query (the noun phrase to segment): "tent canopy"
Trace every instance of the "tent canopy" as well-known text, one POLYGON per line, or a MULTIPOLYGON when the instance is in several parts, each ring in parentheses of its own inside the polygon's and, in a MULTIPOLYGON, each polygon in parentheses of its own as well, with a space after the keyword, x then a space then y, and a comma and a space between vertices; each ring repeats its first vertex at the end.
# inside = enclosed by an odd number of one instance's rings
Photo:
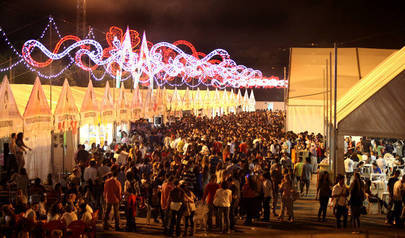
MULTIPOLYGON (((289 83, 287 109, 287 129, 291 131, 298 132, 307 131, 317 133, 324 133, 324 125, 323 118, 325 85, 324 84, 325 76, 327 69, 327 63, 331 53, 332 59, 332 72, 334 72, 334 48, 292 48, 290 56, 289 83)), ((342 97, 346 92, 387 57, 397 50, 385 49, 353 48, 338 48, 338 69, 338 99, 342 97)))
POLYGON ((0 137, 7 137, 11 135, 9 133, 22 131, 23 125, 23 120, 18 108, 7 77, 8 76, 4 76, 3 81, 0 87, 0 137))
POLYGON ((405 138, 405 92, 405 47, 393 54, 380 64, 352 88, 338 101, 337 108, 337 117, 339 134, 348 135, 354 135, 395 138, 405 138))

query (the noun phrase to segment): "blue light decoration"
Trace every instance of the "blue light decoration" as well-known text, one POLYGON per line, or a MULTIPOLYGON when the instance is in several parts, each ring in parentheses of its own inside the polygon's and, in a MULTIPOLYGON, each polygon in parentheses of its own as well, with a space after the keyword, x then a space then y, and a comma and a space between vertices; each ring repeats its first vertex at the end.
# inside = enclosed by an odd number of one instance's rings
POLYGON ((144 32, 141 41, 138 32, 128 29, 125 33, 119 28, 114 26, 105 34, 109 47, 104 48, 96 40, 91 27, 85 39, 81 39, 76 36, 70 35, 62 37, 53 18, 49 17, 48 23, 38 40, 29 40, 24 43, 20 54, 10 42, 4 31, 0 28, 4 40, 19 59, 9 67, 0 68, 0 72, 7 71, 22 63, 30 70, 37 73, 39 77, 50 79, 59 77, 73 64, 90 73, 94 80, 103 80, 106 74, 120 82, 133 78, 135 88, 138 84, 147 85, 153 88, 154 83, 161 87, 165 85, 176 87, 186 85, 193 88, 202 85, 223 89, 227 87, 237 88, 246 87, 262 87, 267 88, 272 87, 283 88, 287 87, 287 82, 274 77, 266 78, 262 76, 262 72, 236 63, 224 49, 217 49, 207 54, 198 52, 190 42, 182 40, 173 43, 161 42, 154 44, 148 41, 144 32), (56 30, 59 41, 52 52, 40 42, 50 27, 56 30), (54 74, 44 74, 38 70, 49 65, 55 60, 59 60, 69 58, 65 67, 54 74), (44 62, 39 62, 33 59, 31 55, 34 49, 39 49, 48 59, 44 62), (193 52, 189 55, 179 47, 181 44, 193 52), (83 60, 83 56, 87 56, 93 66, 86 64, 83 60), (98 78, 93 72, 97 69, 104 72, 98 78), (72 42, 66 48, 67 42, 72 42))

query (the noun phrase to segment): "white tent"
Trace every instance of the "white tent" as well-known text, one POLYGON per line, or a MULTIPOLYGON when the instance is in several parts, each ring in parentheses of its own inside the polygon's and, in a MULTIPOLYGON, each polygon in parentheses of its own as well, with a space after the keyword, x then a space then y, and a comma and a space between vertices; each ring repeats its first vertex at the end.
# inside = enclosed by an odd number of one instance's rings
POLYGON ((394 138, 405 139, 405 92, 405 47, 387 58, 376 67, 360 81, 349 90, 345 95, 341 97, 337 104, 338 139, 337 143, 338 151, 336 170, 339 173, 344 173, 343 155, 344 151, 344 136, 365 136, 383 138, 394 138))
MULTIPOLYGON (((3 80, 0 87, 0 139, 4 138, 6 142, 12 133, 17 133, 23 131, 23 119, 18 109, 15 99, 8 81, 7 76, 4 76, 3 80)), ((3 146, 3 143, 1 143, 0 146, 3 146)))
POLYGON ((116 125, 117 137, 121 136, 119 131, 124 131, 129 134, 129 123, 131 115, 130 107, 125 90, 124 84, 121 84, 121 86, 117 103, 115 104, 116 116, 116 125))
POLYGON ((139 87, 136 87, 133 93, 133 95, 131 105, 131 109, 132 113, 131 120, 134 121, 139 120, 137 119, 143 118, 143 106, 142 95, 139 89, 139 87))
POLYGON ((242 100, 242 107, 244 112, 250 111, 249 110, 249 96, 248 89, 245 89, 245 93, 242 100))
POLYGON ((84 144, 88 147, 93 143, 100 144, 99 132, 100 116, 99 110, 100 106, 96 98, 96 95, 94 91, 93 85, 91 80, 90 80, 84 97, 82 103, 80 113, 80 138, 79 143, 84 144))
POLYGON ((53 155, 53 162, 54 172, 59 173, 65 171, 71 171, 73 167, 74 163, 74 156, 77 146, 78 124, 80 120, 79 113, 70 87, 67 79, 65 79, 54 113, 54 125, 55 131, 54 138, 57 140, 53 140, 53 144, 58 146, 52 147, 53 155))
POLYGON ((182 110, 187 111, 189 111, 193 109, 193 98, 191 93, 190 92, 189 88, 187 87, 184 94, 183 99, 183 105, 182 110))
POLYGON ((175 89, 172 95, 170 104, 171 112, 172 115, 177 117, 181 116, 181 112, 183 105, 181 98, 178 92, 177 87, 175 87, 175 89))
POLYGON ((213 105, 213 101, 211 97, 211 91, 210 93, 208 86, 206 90, 205 97, 202 99, 203 103, 203 115, 207 117, 211 118, 213 113, 212 112, 213 105))
POLYGON ((108 144, 112 143, 112 142, 114 138, 114 124, 116 117, 114 105, 114 101, 108 81, 107 82, 105 87, 104 96, 102 100, 101 99, 100 112, 100 120, 101 122, 99 130, 100 130, 100 140, 103 145, 106 140, 108 144))
POLYGON ((254 90, 252 88, 251 93, 249 99, 249 111, 251 112, 255 111, 256 106, 256 102, 254 94, 254 90))
POLYGON ((51 156, 51 140, 52 116, 50 108, 38 77, 37 76, 33 87, 23 116, 24 120, 24 130, 25 144, 33 149, 27 153, 25 167, 30 178, 40 177, 43 181, 46 179, 48 174, 54 172, 52 171, 51 156))
MULTIPOLYGON (((326 91, 324 80, 327 68, 327 61, 332 53, 332 72, 334 72, 334 49, 330 48, 292 48, 290 55, 289 82, 287 109, 287 130, 297 132, 307 131, 317 133, 324 133, 324 95, 326 91)), ((338 68, 338 99, 345 94, 348 90, 386 58, 396 50, 357 48, 338 48, 338 68)), ((328 76, 330 72, 328 69, 328 76)))

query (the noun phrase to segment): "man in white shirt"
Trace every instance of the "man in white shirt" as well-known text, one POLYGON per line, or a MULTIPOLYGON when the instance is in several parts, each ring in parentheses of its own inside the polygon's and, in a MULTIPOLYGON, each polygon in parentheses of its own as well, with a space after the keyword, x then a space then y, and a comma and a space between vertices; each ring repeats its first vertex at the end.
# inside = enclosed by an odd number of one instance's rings
POLYGON ((348 209, 347 208, 347 196, 349 195, 348 190, 344 182, 344 176, 342 175, 338 175, 337 177, 338 183, 333 187, 332 192, 332 196, 335 200, 335 208, 334 206, 336 219, 338 229, 341 228, 341 218, 343 215, 343 227, 346 228, 347 224, 348 209))
POLYGON ((344 161, 345 171, 347 181, 346 179, 347 186, 348 184, 349 186, 351 178, 353 174, 353 169, 354 163, 352 159, 351 159, 349 155, 344 161))
POLYGON ((381 170, 383 172, 385 168, 386 164, 386 163, 383 157, 381 156, 380 155, 376 161, 377 165, 381 170))
POLYGON ((263 204, 264 216, 263 221, 265 222, 269 222, 270 216, 270 204, 272 196, 273 190, 273 186, 270 177, 270 173, 268 172, 262 175, 263 182, 263 191, 264 195, 263 204))

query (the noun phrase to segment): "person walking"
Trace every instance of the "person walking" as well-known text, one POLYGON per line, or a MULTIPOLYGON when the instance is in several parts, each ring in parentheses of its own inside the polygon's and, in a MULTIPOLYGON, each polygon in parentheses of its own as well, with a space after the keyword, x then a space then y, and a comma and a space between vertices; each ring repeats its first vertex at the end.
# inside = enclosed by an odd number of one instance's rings
POLYGON ((337 225, 337 229, 341 228, 341 219, 343 215, 343 228, 347 228, 347 219, 348 213, 347 204, 348 190, 346 186, 344 181, 345 177, 343 175, 339 174, 337 177, 337 184, 333 187, 332 192, 332 197, 335 201, 335 205, 334 208, 337 225))
POLYGON ((326 222, 326 216, 328 203, 331 196, 331 188, 332 184, 329 177, 329 173, 325 170, 321 175, 318 182, 317 187, 317 193, 316 197, 319 198, 320 207, 318 213, 318 221, 321 221, 321 215, 322 217, 322 222, 326 222))
POLYGON ((283 221, 284 215, 286 211, 288 215, 288 220, 290 223, 294 222, 293 203, 293 196, 294 190, 292 184, 292 182, 288 175, 286 174, 283 179, 280 185, 281 199, 282 202, 280 215, 279 217, 280 221, 283 221))
POLYGON ((108 224, 109 215, 112 207, 114 212, 115 226, 115 230, 120 230, 119 223, 119 204, 121 199, 121 195, 122 191, 121 184, 117 179, 118 173, 115 169, 112 173, 112 177, 106 180, 105 184, 104 185, 104 197, 107 205, 105 214, 104 219, 104 229, 107 230, 112 226, 108 224))
POLYGON ((352 224, 354 231, 352 232, 356 233, 359 233, 360 222, 361 208, 363 206, 364 196, 365 198, 364 191, 364 186, 359 173, 354 173, 354 178, 349 188, 350 194, 350 198, 349 202, 351 210, 351 218, 352 224))
POLYGON ((174 227, 176 224, 176 236, 179 237, 181 233, 181 219, 184 212, 185 207, 184 204, 184 191, 180 188, 179 183, 176 179, 174 182, 174 186, 173 190, 170 191, 169 198, 169 204, 171 216, 169 232, 167 235, 172 236, 174 231, 174 227))
POLYGON ((182 183, 181 188, 184 192, 184 197, 185 209, 184 213, 185 219, 185 226, 184 235, 182 236, 186 237, 189 233, 191 237, 194 233, 194 215, 196 210, 196 206, 195 203, 196 197, 193 192, 189 189, 187 184, 183 184, 182 183), (188 234, 189 223, 190 225, 190 231, 188 234))
POLYGON ((311 180, 313 169, 311 163, 311 161, 309 157, 307 157, 305 161, 305 163, 302 168, 301 180, 300 187, 300 191, 303 196, 303 191, 304 185, 306 189, 305 193, 305 196, 308 196, 309 187, 310 187, 311 180))
POLYGON ((230 219, 229 215, 232 198, 232 192, 228 187, 228 183, 225 181, 223 181, 220 188, 216 191, 214 198, 214 204, 217 208, 218 210, 218 214, 217 216, 219 219, 218 225, 221 232, 229 234, 230 232, 230 219))

